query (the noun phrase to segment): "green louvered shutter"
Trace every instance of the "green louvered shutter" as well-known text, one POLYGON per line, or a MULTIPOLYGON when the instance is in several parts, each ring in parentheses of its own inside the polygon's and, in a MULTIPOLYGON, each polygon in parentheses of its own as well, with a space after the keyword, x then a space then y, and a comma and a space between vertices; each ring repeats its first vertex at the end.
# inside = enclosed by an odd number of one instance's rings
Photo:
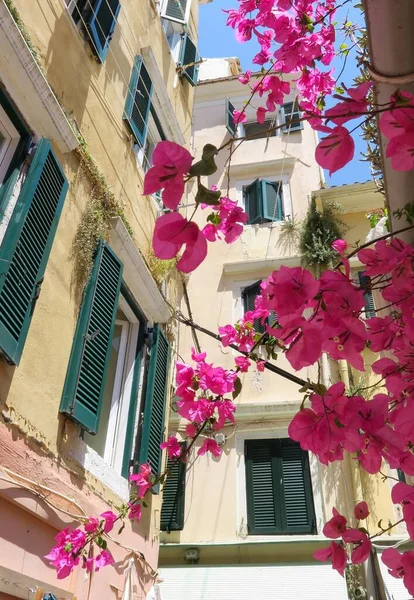
POLYGON ((282 182, 273 182, 261 180, 263 204, 263 217, 271 221, 279 221, 283 219, 282 182))
POLYGON ((371 280, 369 276, 366 276, 362 271, 358 273, 358 277, 360 286, 363 291, 364 289, 364 296, 365 314, 366 318, 373 318, 376 314, 374 301, 373 296, 371 289, 371 280))
POLYGON ((143 147, 146 139, 153 87, 149 74, 144 64, 141 56, 137 56, 135 59, 125 105, 123 118, 126 121, 138 143, 143 147))
POLYGON ((91 47, 101 63, 104 62, 109 49, 109 45, 112 38, 121 6, 119 0, 95 0, 95 2, 89 2, 90 10, 86 24, 88 32, 90 36, 91 43, 91 47))
POLYGON ((187 4, 187 0, 166 0, 165 7, 161 14, 161 17, 184 24, 185 20, 187 4))
MULTIPOLYGON (((154 473, 159 474, 161 471, 161 461, 162 453, 160 446, 163 440, 168 382, 168 377, 170 357, 170 345, 165 335, 160 326, 155 326, 154 331, 149 366, 144 412, 142 428, 141 444, 139 455, 139 463, 149 462, 154 473)), ((152 490, 158 492, 159 486, 152 490)))
POLYGON ((226 127, 229 132, 232 136, 236 136, 237 126, 233 116, 235 109, 234 105, 231 103, 229 99, 226 99, 226 115, 225 113, 226 121, 226 127))
POLYGON ((310 534, 315 533, 315 517, 308 454, 301 449, 299 444, 289 439, 273 439, 271 440, 250 440, 245 442, 247 508, 248 528, 249 534, 310 534))
POLYGON ((200 58, 196 47, 190 37, 186 34, 182 34, 180 52, 179 65, 183 67, 183 66, 190 65, 183 71, 183 75, 189 82, 194 87, 197 83, 198 79, 199 65, 195 64, 200 58))
POLYGON ((168 474, 163 488, 161 517, 160 522, 162 531, 175 531, 182 530, 184 526, 185 492, 186 464, 180 461, 168 459, 167 464, 167 470, 171 472, 168 474))
MULTIPOLYGON (((260 281, 257 282, 243 289, 242 295, 244 307, 244 313, 254 310, 255 306, 255 297, 261 293, 260 281)), ((265 325, 262 325, 259 319, 255 319, 253 325, 256 332, 261 333, 265 333, 265 325)))
POLYGON ((299 444, 289 439, 279 440, 283 487, 282 494, 282 532, 292 534, 310 534, 315 532, 315 519, 308 453, 302 450, 299 444))
POLYGON ((122 278, 122 263, 106 243, 100 241, 96 255, 91 275, 85 291, 79 315, 63 392, 60 410, 67 414, 89 432, 93 434, 98 431, 100 414, 109 358, 122 278))
POLYGON ((280 533, 280 516, 278 512, 279 497, 277 493, 276 485, 278 476, 277 470, 277 440, 254 440, 245 442, 246 476, 247 512, 248 530, 249 534, 271 534, 280 533))
POLYGON ((0 350, 7 360, 13 364, 18 365, 27 335, 35 304, 39 294, 51 248, 67 191, 68 184, 60 165, 52 149, 49 141, 42 139, 36 151, 0 248, 0 338, 0 350))
POLYGON ((263 209, 262 188, 261 183, 259 179, 258 179, 248 186, 244 188, 245 205, 246 209, 249 219, 248 223, 250 224, 261 223, 263 218, 263 209))
POLYGON ((280 108, 281 116, 281 120, 283 124, 287 124, 282 129, 283 133, 290 133, 304 129, 303 128, 303 122, 296 120, 301 118, 301 112, 297 103, 290 102, 285 104, 280 108))

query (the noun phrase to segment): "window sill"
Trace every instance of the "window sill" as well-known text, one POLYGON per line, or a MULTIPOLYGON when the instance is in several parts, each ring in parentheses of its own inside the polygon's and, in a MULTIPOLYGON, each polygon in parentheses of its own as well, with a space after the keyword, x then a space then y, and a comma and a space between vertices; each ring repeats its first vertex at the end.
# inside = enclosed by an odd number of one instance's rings
POLYGON ((251 534, 253 535, 248 535, 243 539, 238 541, 238 543, 258 543, 262 542, 281 543, 301 543, 305 542, 309 543, 314 542, 327 542, 327 538, 323 536, 316 534, 292 535, 281 534, 279 535, 261 535, 251 534))

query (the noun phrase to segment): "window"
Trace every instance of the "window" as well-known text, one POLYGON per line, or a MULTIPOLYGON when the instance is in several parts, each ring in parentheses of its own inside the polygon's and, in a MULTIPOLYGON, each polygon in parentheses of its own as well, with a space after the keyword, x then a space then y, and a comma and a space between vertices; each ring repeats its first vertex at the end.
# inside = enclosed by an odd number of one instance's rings
POLYGON ((193 87, 197 84, 199 67, 197 63, 200 59, 197 48, 191 39, 187 34, 182 34, 181 39, 180 55, 179 58, 178 66, 182 68, 182 77, 186 78, 193 87))
POLYGON ((297 120, 301 118, 301 112, 297 102, 290 102, 284 104, 281 108, 281 120, 282 124, 287 124, 282 129, 283 133, 290 133, 304 129, 303 128, 303 122, 297 120))
POLYGON ((364 304, 365 308, 364 310, 365 314, 365 318, 372 318, 376 316, 375 306, 373 296, 371 289, 371 280, 369 276, 365 275, 363 271, 359 271, 358 274, 358 278, 359 284, 362 290, 364 290, 364 304))
POLYGON ((268 535, 277 534, 311 534, 316 533, 313 499, 308 453, 302 450, 299 444, 289 439, 269 439, 265 440, 245 440, 245 447, 247 512, 248 533, 268 535))
MULTIPOLYGON (((244 288, 242 294, 244 313, 254 310, 255 306, 255 297, 261 293, 261 279, 253 284, 244 288)), ((266 329, 265 323, 262 323, 260 319, 255 319, 253 323, 254 330, 258 333, 262 334, 265 333, 266 329)), ((275 312, 271 311, 270 315, 267 320, 267 323, 274 327, 277 316, 275 312)))
POLYGON ((259 139, 264 138, 271 137, 276 135, 276 130, 268 131, 276 126, 275 119, 271 120, 266 120, 262 123, 252 122, 242 124, 243 130, 243 136, 255 136, 251 139, 259 139))
POLYGON ((245 209, 249 217, 248 224, 258 224, 275 221, 279 221, 284 218, 282 188, 282 182, 275 182, 257 179, 251 184, 243 188, 243 192, 245 203, 245 209))
POLYGON ((91 46, 100 63, 104 63, 114 31, 121 6, 119 0, 65 0, 67 8, 75 23, 80 24, 88 33, 91 46))
MULTIPOLYGON (((186 465, 184 462, 168 459, 167 464, 167 468, 168 474, 163 488, 162 507, 161 512, 160 527, 162 531, 173 531, 182 530, 184 526, 185 494, 186 474, 186 465)), ((182 445, 185 445, 185 441, 182 445)))
POLYGON ((143 148, 146 140, 151 106, 151 100, 153 88, 152 82, 148 72, 143 62, 142 57, 138 56, 135 60, 133 68, 125 105, 123 117, 130 129, 138 144, 143 148))
POLYGON ((4 191, 3 186, 7 184, 14 168, 20 168, 28 150, 32 137, 31 133, 20 115, 5 91, 0 87, 0 211, 4 191))
MULTIPOLYGON (((42 139, 35 152, 25 179, 22 184, 0 246, 0 261, 2 277, 0 277, 0 352, 10 363, 18 365, 24 346, 32 316, 41 288, 48 259, 68 187, 67 181, 49 141, 42 139)), ((13 194, 20 170, 16 167, 7 182, 0 190, 6 190, 3 196, 3 204, 13 194)))
POLYGON ((152 104, 151 106, 148 121, 147 133, 144 146, 138 150, 138 157, 145 173, 152 167, 152 158, 156 145, 160 142, 166 139, 165 135, 154 108, 152 104))
POLYGON ((187 3, 187 0, 163 0, 161 7, 161 17, 167 20, 177 23, 181 24, 185 24, 187 20, 187 8, 190 8, 190 2, 187 3))
POLYGON ((226 99, 226 109, 225 113, 226 123, 226 127, 229 132, 232 136, 235 136, 237 131, 237 125, 235 122, 233 114, 234 114, 235 108, 233 104, 231 103, 229 99, 226 99))

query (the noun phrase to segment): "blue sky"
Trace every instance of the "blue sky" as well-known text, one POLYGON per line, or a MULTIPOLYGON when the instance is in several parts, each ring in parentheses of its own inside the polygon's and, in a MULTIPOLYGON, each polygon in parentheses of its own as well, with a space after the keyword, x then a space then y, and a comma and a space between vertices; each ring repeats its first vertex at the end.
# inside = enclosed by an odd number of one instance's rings
MULTIPOLYGON (((251 60, 259 48, 255 39, 242 45, 235 40, 234 31, 230 28, 225 26, 226 15, 221 9, 237 8, 237 0, 214 0, 208 4, 200 5, 199 51, 202 58, 213 58, 237 56, 240 60, 243 69, 252 68, 257 71, 257 66, 252 64, 251 60)), ((325 172, 327 185, 338 185, 371 179, 368 163, 361 161, 360 153, 365 150, 365 143, 357 132, 354 138, 356 143, 356 147, 354 159, 347 166, 336 173, 331 177, 325 172)), ((350 53, 340 80, 348 86, 352 85, 352 78, 358 74, 354 55, 350 53)), ((357 23, 361 21, 360 11, 346 5, 337 11, 336 21, 342 22, 346 15, 349 21, 357 23)), ((342 59, 337 58, 334 62, 335 72, 339 74, 343 65, 342 59)), ((338 45, 343 41, 338 39, 338 45)))

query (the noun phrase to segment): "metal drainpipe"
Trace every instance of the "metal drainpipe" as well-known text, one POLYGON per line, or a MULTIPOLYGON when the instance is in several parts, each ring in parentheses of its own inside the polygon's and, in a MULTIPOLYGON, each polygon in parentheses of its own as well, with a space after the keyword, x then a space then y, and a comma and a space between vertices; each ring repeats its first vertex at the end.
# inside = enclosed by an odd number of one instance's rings
MULTIPOLYGON (((375 84, 377 102, 381 104, 389 101, 390 96, 399 88, 414 93, 414 38, 413 34, 414 12, 414 0, 363 0, 366 21, 371 64, 368 66, 375 84)), ((390 160, 386 158, 387 138, 380 134, 380 143, 383 165, 384 182, 392 229, 396 230, 404 227, 405 223, 393 217, 392 212, 412 201, 412 191, 414 187, 414 170, 403 172, 392 169, 390 160)), ((401 235, 406 242, 414 242, 413 230, 401 235)))

